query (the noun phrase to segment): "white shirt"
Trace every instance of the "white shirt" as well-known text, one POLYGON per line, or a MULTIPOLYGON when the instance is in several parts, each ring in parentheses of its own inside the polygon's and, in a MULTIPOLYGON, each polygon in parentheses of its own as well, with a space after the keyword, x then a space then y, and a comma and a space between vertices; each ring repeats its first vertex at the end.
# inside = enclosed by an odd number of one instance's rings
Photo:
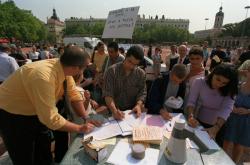
POLYGON ((19 67, 19 66, 14 58, 9 56, 8 54, 4 52, 0 52, 0 80, 1 82, 7 79, 7 77, 17 70, 19 67))
POLYGON ((39 53, 37 52, 30 52, 29 54, 29 58, 32 60, 38 59, 39 53))

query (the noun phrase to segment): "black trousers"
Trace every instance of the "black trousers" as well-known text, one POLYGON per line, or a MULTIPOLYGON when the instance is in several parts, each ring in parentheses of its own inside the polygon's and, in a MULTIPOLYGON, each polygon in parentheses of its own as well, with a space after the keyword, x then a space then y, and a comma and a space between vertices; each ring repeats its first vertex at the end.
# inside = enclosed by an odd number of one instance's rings
POLYGON ((68 142, 69 140, 68 135, 69 137, 68 132, 57 131, 53 131, 54 138, 55 142, 55 148, 54 153, 55 155, 54 160, 56 163, 60 163, 68 149, 68 142))
POLYGON ((52 164, 52 157, 50 149, 51 147, 49 132, 48 128, 40 122, 37 116, 28 116, 18 115, 12 114, 0 109, 0 128, 5 145, 9 153, 9 155, 14 165, 48 165, 52 164))
MULTIPOLYGON (((69 136, 68 132, 64 132, 55 130, 56 131, 53 131, 54 138, 55 144, 55 148, 54 153, 55 155, 54 160, 56 163, 60 163, 68 149, 69 136)), ((65 100, 63 99, 58 102, 56 106, 57 106, 59 112, 66 120, 67 118, 67 113, 64 111, 63 110, 65 102, 65 100)))

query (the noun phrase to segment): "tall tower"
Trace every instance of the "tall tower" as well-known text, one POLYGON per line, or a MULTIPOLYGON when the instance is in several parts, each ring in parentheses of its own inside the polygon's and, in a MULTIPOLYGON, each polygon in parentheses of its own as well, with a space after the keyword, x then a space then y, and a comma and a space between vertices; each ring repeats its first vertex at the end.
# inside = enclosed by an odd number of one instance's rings
POLYGON ((224 14, 222 11, 222 5, 219 9, 219 12, 217 12, 215 17, 214 28, 221 28, 223 24, 224 14))
POLYGON ((47 20, 47 27, 52 37, 53 38, 51 42, 57 43, 61 43, 62 41, 63 32, 64 26, 64 22, 60 21, 58 15, 57 17, 56 11, 57 10, 53 9, 53 15, 48 19, 47 20))

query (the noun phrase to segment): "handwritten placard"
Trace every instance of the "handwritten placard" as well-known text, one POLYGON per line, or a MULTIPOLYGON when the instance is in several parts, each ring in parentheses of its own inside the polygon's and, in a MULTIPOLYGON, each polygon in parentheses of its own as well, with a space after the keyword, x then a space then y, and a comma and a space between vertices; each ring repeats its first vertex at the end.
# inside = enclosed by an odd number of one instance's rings
POLYGON ((116 10, 110 11, 107 19, 106 22, 102 37, 103 38, 127 38, 131 40, 134 29, 137 17, 138 12, 139 10, 139 6, 135 7, 124 8, 116 10))

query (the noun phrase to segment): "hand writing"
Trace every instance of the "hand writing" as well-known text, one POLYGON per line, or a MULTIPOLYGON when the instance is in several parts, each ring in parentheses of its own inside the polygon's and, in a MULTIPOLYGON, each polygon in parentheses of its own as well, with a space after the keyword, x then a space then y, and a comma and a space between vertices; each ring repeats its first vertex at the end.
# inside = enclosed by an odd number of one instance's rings
POLYGON ((102 124, 102 122, 97 120, 88 119, 87 122, 88 123, 89 123, 97 127, 100 127, 102 124))
POLYGON ((119 109, 117 110, 113 113, 113 117, 118 120, 122 120, 125 116, 125 114, 121 111, 119 109))
POLYGON ((89 123, 85 124, 84 124, 80 126, 79 133, 87 133, 91 132, 94 128, 95 126, 93 124, 89 123))
POLYGON ((142 112, 141 107, 140 105, 136 105, 129 114, 134 113, 135 113, 137 118, 141 116, 141 110, 142 112))
POLYGON ((91 104, 94 109, 96 109, 100 106, 99 105, 96 101, 92 100, 91 99, 91 104))
POLYGON ((194 128, 198 126, 199 122, 192 116, 194 115, 190 115, 188 118, 188 124, 192 127, 194 128))
POLYGON ((160 109, 160 113, 163 118, 163 119, 167 120, 171 120, 172 118, 171 114, 166 110, 162 109, 161 111, 160 109))

